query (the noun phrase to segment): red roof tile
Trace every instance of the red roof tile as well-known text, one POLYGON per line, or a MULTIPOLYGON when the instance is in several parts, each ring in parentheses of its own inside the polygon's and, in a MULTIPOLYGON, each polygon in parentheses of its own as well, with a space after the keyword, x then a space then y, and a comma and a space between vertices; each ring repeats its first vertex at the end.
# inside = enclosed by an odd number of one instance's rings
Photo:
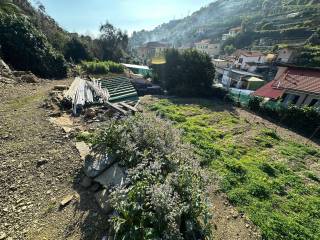
POLYGON ((293 90, 311 93, 320 94, 320 71, 318 70, 298 69, 292 68, 290 68, 285 72, 277 79, 273 82, 272 87, 275 88, 282 89, 293 90))
POLYGON ((267 97, 265 98, 275 99, 275 100, 279 98, 283 95, 284 91, 283 89, 279 89, 272 87, 275 81, 271 81, 257 90, 253 93, 254 96, 267 97))

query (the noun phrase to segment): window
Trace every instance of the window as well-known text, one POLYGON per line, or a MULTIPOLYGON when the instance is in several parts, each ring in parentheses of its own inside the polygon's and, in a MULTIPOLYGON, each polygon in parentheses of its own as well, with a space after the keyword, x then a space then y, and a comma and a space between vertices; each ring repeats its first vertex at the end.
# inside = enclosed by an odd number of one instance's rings
POLYGON ((298 101, 300 97, 299 95, 292 95, 295 97, 293 97, 291 102, 292 104, 296 104, 298 101))
POLYGON ((312 99, 312 100, 308 106, 311 107, 315 106, 318 102, 320 100, 316 99, 312 99))
POLYGON ((281 97, 281 102, 284 102, 288 96, 289 95, 285 93, 286 94, 282 94, 284 95, 281 97))

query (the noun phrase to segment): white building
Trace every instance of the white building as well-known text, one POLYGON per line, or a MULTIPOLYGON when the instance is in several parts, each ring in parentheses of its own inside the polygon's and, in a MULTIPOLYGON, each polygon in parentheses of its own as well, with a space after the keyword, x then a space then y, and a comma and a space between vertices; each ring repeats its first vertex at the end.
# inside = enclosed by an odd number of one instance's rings
POLYGON ((229 33, 225 34, 222 35, 222 41, 224 41, 231 37, 233 37, 237 35, 238 33, 242 31, 242 28, 240 27, 235 27, 237 28, 233 28, 229 30, 229 33))
POLYGON ((238 69, 244 70, 248 70, 252 67, 252 63, 256 64, 254 65, 261 64, 265 64, 267 61, 267 56, 260 52, 256 51, 249 51, 239 50, 241 51, 237 51, 237 57, 234 63, 235 67, 238 69))
POLYGON ((220 51, 220 47, 221 47, 220 43, 211 43, 211 41, 209 40, 203 40, 203 41, 196 43, 195 44, 196 51, 197 50, 201 52, 206 53, 211 57, 215 57, 213 56, 219 55, 220 51))
POLYGON ((281 49, 280 49, 278 53, 278 56, 276 60, 278 62, 287 63, 291 63, 294 59, 295 56, 297 52, 295 48, 291 47, 286 47, 281 49))

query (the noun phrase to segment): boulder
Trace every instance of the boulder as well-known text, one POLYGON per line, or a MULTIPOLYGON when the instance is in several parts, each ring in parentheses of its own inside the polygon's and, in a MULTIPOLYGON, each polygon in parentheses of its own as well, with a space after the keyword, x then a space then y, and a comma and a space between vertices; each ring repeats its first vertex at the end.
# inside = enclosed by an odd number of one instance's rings
POLYGON ((85 160, 88 155, 90 152, 90 146, 84 142, 77 142, 76 145, 76 147, 79 153, 82 160, 85 160))
POLYGON ((109 166, 114 162, 114 158, 110 155, 95 155, 97 156, 88 155, 85 159, 84 167, 84 171, 87 176, 92 178, 96 177, 100 174, 109 166))
POLYGON ((107 190, 105 189, 101 191, 96 193, 95 196, 96 200, 98 204, 102 211, 108 214, 112 212, 112 208, 109 201, 109 194, 107 190))
POLYGON ((103 187, 108 188, 112 186, 119 186, 123 184, 125 179, 125 175, 124 171, 118 164, 117 162, 107 169, 97 177, 93 180, 96 182, 100 183, 103 187))
POLYGON ((38 83, 39 81, 39 80, 35 75, 31 74, 25 74, 27 75, 22 75, 20 78, 22 82, 31 83, 38 83))
POLYGON ((81 186, 87 189, 88 188, 92 186, 92 179, 86 176, 82 179, 82 180, 80 184, 81 186))

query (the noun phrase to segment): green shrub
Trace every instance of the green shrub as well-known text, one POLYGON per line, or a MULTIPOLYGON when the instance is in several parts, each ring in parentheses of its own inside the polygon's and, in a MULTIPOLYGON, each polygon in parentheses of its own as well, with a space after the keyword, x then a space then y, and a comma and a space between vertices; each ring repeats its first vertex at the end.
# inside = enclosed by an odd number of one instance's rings
POLYGON ((81 63, 81 65, 84 71, 91 74, 108 74, 109 72, 114 73, 123 73, 124 71, 124 67, 120 64, 110 61, 93 61, 91 62, 85 61, 81 63))
POLYGON ((254 96, 255 97, 251 97, 248 103, 248 108, 253 111, 258 111, 260 110, 260 106, 263 100, 263 98, 254 96))
POLYGON ((260 199, 265 199, 270 197, 271 192, 268 186, 265 184, 261 182, 252 182, 249 186, 249 193, 253 196, 260 199))
POLYGON ((29 21, 25 16, 8 15, 0 13, 0 44, 2 53, 4 60, 18 70, 28 70, 41 77, 48 78, 62 78, 66 76, 67 72, 67 66, 64 57, 60 54, 56 53, 43 34, 38 31, 29 21))
POLYGON ((199 161, 190 146, 182 144, 179 131, 172 128, 170 124, 152 114, 136 114, 138 115, 117 121, 112 119, 104 128, 100 129, 93 143, 93 149, 98 153, 108 153, 114 155, 119 164, 127 169, 127 176, 125 185, 113 189, 110 197, 110 201, 118 215, 112 218, 111 222, 116 234, 116 239, 204 239, 211 235, 208 210, 203 197, 204 183, 199 165, 199 161))

